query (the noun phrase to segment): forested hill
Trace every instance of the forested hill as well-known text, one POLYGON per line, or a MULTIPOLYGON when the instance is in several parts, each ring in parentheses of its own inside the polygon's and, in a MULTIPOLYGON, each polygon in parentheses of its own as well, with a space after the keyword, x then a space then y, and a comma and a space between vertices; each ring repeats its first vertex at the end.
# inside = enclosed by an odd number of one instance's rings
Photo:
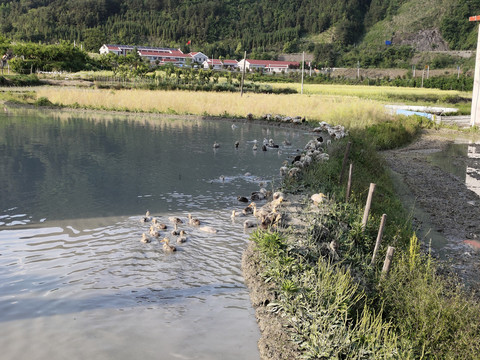
MULTIPOLYGON (((65 40, 84 44, 88 50, 97 51, 102 43, 115 43, 160 46, 182 46, 191 40, 193 47, 200 47, 207 53, 213 52, 217 55, 240 55, 245 49, 250 52, 281 51, 291 52, 302 49, 311 51, 317 42, 333 42, 343 47, 361 42, 368 31, 402 13, 408 18, 408 4, 419 0, 52 0, 0 0, 0 34, 14 40, 52 43, 65 40)), ((428 0, 433 7, 439 7, 436 22, 425 21, 425 28, 438 27, 451 47, 473 47, 472 40, 467 41, 475 26, 467 21, 466 17, 480 11, 480 0, 428 0)))

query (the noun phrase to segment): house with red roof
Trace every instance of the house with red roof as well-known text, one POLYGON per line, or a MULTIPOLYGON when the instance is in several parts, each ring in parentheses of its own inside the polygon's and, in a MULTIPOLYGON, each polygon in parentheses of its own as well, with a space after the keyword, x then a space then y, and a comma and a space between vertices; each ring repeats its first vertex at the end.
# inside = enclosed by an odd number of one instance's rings
POLYGON ((238 67, 238 62, 237 60, 225 59, 222 60, 218 59, 207 59, 203 64, 203 68, 207 69, 211 68, 215 70, 219 70, 226 69, 233 70, 238 67))
POLYGON ((100 49, 100 54, 104 54, 113 53, 117 55, 122 55, 124 56, 135 49, 137 49, 139 55, 143 58, 147 59, 152 65, 155 64, 163 65, 161 64, 171 63, 175 66, 181 67, 187 65, 189 61, 193 63, 201 64, 209 58, 206 55, 200 52, 192 52, 188 54, 184 54, 180 49, 170 48, 147 47, 141 46, 119 45, 104 44, 100 49))
POLYGON ((241 71, 245 66, 245 70, 255 70, 259 69, 263 72, 272 73, 278 73, 282 72, 282 71, 286 73, 290 70, 299 68, 300 64, 299 62, 285 61, 263 60, 245 59, 244 61, 243 59, 237 64, 241 71))
POLYGON ((136 48, 137 50, 152 51, 158 51, 160 52, 165 51, 176 50, 178 49, 170 48, 147 47, 142 46, 120 45, 105 44, 99 49, 100 54, 104 54, 113 53, 117 55, 121 55, 125 56, 127 53, 132 51, 136 48))
POLYGON ((225 59, 221 61, 223 62, 223 68, 226 69, 235 70, 238 66, 238 61, 234 59, 225 59))
POLYGON ((193 62, 196 63, 200 65, 204 63, 208 58, 206 55, 200 52, 190 52, 188 55, 191 57, 193 62))
POLYGON ((175 66, 181 67, 186 65, 188 59, 191 59, 191 56, 188 54, 184 54, 181 50, 177 49, 169 49, 167 50, 138 50, 138 53, 142 58, 146 59, 153 65, 157 64, 160 65, 171 63, 175 66))
POLYGON ((221 60, 219 59, 207 59, 207 60, 203 62, 203 67, 206 69, 220 70, 223 68, 223 64, 221 60))

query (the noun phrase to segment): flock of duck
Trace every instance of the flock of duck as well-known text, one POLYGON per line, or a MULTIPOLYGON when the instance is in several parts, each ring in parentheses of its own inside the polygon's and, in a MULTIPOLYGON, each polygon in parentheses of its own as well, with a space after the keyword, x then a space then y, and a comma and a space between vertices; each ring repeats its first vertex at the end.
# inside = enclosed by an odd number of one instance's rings
MULTIPOLYGON (((273 139, 270 139, 264 138, 261 147, 260 147, 262 151, 266 151, 270 148, 273 149, 277 149, 281 146, 275 143, 273 139)), ((252 141, 253 143, 252 150, 256 152, 259 148, 258 142, 256 139, 252 141)), ((290 146, 291 142, 286 139, 282 142, 284 146, 290 146)), ((213 145, 213 149, 218 149, 221 145, 215 141, 213 145)), ((234 145, 237 150, 240 144, 239 141, 235 141, 234 145)), ((236 125, 233 125, 232 124, 232 128, 235 126, 236 129, 236 125)))
POLYGON ((167 235, 169 229, 172 228, 170 235, 175 238, 177 243, 180 244, 187 242, 187 231, 183 229, 179 229, 179 227, 186 223, 192 227, 194 227, 201 231, 209 233, 215 233, 218 231, 214 228, 209 226, 203 225, 201 221, 189 214, 185 221, 178 217, 170 217, 168 218, 170 225, 163 223, 156 217, 152 217, 148 209, 146 213, 140 220, 143 223, 151 223, 148 233, 144 231, 140 240, 143 243, 151 243, 153 239, 163 238, 159 243, 163 243, 163 247, 164 252, 169 253, 177 251, 177 247, 170 243, 170 239, 167 235))
MULTIPOLYGON (((280 192, 272 193, 263 188, 258 191, 252 192, 249 198, 242 196, 238 196, 238 201, 250 204, 240 211, 233 210, 230 217, 234 223, 238 217, 251 217, 244 220, 243 225, 244 229, 255 227, 259 227, 264 229, 278 226, 281 222, 284 215, 279 209, 285 199, 284 193, 280 192), (266 204, 259 208, 256 201, 268 200, 266 204)), ((179 227, 186 223, 192 227, 204 232, 216 234, 217 230, 209 226, 202 225, 201 221, 189 214, 185 221, 177 217, 169 217, 170 226, 163 223, 157 218, 151 216, 149 210, 140 220, 144 223, 151 223, 148 233, 143 233, 140 242, 149 244, 154 239, 162 238, 163 250, 167 253, 175 252, 178 248, 170 243, 170 239, 167 234, 169 226, 173 228, 170 233, 176 240, 177 244, 182 244, 188 241, 187 232, 179 227)), ((302 169, 314 162, 329 160, 329 156, 325 149, 331 143, 330 139, 325 142, 321 135, 307 142, 302 153, 294 157, 293 161, 284 163, 280 170, 280 175, 293 177, 298 175, 302 169)), ((348 135, 343 126, 332 126, 322 121, 317 128, 312 129, 314 133, 328 132, 331 139, 339 139, 348 135)), ((276 148, 280 147, 273 140, 264 138, 261 150, 265 151, 269 148, 276 148)), ((315 194, 311 200, 316 204, 321 203, 326 196, 322 194, 315 194)), ((255 139, 253 146, 253 150, 259 149, 255 139)), ((220 145, 216 141, 213 146, 216 150, 220 145)), ((292 144, 286 140, 282 144, 287 146, 292 144)), ((236 141, 234 145, 237 149, 240 143, 236 141)))

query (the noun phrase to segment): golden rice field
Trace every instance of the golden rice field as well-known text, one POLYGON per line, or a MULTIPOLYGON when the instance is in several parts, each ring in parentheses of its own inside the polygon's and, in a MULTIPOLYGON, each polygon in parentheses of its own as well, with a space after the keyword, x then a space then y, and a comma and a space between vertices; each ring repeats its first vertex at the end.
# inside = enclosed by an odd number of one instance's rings
POLYGON ((292 116, 304 116, 309 120, 325 121, 335 123, 340 123, 350 127, 361 126, 389 118, 384 109, 383 105, 379 102, 349 96, 315 95, 306 95, 296 94, 284 95, 247 93, 242 97, 237 93, 195 92, 185 91, 121 90, 45 87, 36 89, 37 97, 46 97, 53 103, 69 106, 75 106, 111 110, 122 110, 134 112, 151 112, 175 114, 187 114, 211 116, 223 116, 244 117, 250 112, 256 117, 260 117, 265 114, 278 114, 292 116))

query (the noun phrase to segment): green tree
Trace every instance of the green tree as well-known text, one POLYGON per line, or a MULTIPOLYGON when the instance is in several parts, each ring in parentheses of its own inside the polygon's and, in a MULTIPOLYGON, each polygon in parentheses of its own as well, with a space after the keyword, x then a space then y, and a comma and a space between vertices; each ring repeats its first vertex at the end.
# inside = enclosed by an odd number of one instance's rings
POLYGON ((101 29, 97 28, 93 28, 89 29, 84 30, 84 36, 83 41, 85 48, 87 51, 98 52, 100 48, 106 41, 106 37, 104 33, 101 29))

